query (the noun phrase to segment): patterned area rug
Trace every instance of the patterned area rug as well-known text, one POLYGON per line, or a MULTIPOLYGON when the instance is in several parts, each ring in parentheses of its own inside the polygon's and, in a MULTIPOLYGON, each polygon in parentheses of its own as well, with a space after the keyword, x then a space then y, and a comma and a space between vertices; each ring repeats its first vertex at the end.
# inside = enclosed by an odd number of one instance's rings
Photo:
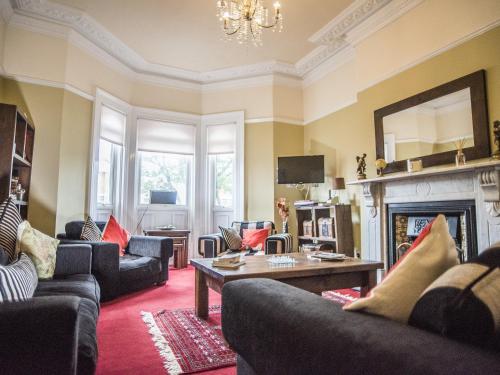
MULTIPOLYGON (((164 362, 164 366, 170 375, 195 373, 225 367, 236 365, 236 355, 225 343, 222 335, 220 306, 210 306, 209 311, 209 318, 205 320, 196 317, 193 309, 162 310, 156 313, 142 312, 142 317, 147 326, 157 349, 164 362)), ((322 297, 343 305, 359 298, 359 292, 351 289, 323 292, 322 297)))
POLYGON ((236 365, 236 355, 225 343, 222 336, 220 323, 221 319, 220 306, 210 306, 209 311, 209 318, 205 320, 196 317, 193 309, 164 310, 157 313, 142 312, 143 321, 149 326, 149 332, 164 362, 164 366, 170 375, 179 374, 188 374, 236 365))

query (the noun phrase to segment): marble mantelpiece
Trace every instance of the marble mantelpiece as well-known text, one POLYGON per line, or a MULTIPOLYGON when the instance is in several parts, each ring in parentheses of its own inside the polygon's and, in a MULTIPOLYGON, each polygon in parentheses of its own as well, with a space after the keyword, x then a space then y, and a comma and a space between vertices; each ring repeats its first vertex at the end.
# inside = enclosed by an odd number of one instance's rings
POLYGON ((475 200, 478 249, 482 251, 492 244, 500 241, 500 161, 483 159, 469 162, 464 166, 458 167, 451 165, 427 168, 422 171, 413 173, 402 172, 375 178, 348 182, 347 185, 361 185, 363 198, 362 207, 362 253, 364 258, 386 262, 387 236, 387 206, 392 203, 414 203, 463 200, 475 200))

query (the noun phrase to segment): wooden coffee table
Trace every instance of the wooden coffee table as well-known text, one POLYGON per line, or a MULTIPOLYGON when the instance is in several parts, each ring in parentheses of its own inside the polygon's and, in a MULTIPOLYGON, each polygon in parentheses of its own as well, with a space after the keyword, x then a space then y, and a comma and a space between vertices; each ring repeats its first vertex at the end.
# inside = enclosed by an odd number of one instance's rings
POLYGON ((305 254, 297 253, 288 254, 298 261, 293 265, 285 266, 272 266, 266 260, 271 256, 249 256, 245 257, 246 264, 235 270, 231 270, 213 267, 211 258, 190 259, 191 264, 195 267, 195 312, 198 317, 208 318, 208 287, 221 294, 223 284, 235 280, 253 278, 267 278, 276 280, 320 295, 322 291, 355 287, 361 287, 361 296, 365 296, 369 290, 375 286, 377 281, 376 270, 384 267, 384 263, 350 258, 340 262, 323 261, 308 259, 305 254))

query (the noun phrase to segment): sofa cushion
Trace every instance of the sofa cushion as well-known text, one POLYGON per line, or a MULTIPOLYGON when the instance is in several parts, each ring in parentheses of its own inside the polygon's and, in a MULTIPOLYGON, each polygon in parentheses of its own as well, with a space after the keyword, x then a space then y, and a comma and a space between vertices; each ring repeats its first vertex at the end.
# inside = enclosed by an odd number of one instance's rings
POLYGON ((95 373, 98 354, 97 337, 96 333, 97 313, 98 313, 96 305, 91 301, 85 298, 80 300, 79 313, 78 348, 78 375, 86 374, 90 375, 95 373))
POLYGON ((439 215, 433 222, 429 223, 419 236, 412 247, 395 266, 393 266, 381 283, 371 290, 369 295, 343 307, 347 310, 352 311, 358 310, 383 316, 406 324, 409 317, 422 292, 443 273, 458 263, 458 258, 454 240, 449 233, 447 222, 443 215, 439 215))
POLYGON ((420 298, 412 312, 409 321, 411 325, 476 345, 500 349, 500 245, 500 244, 483 252, 477 257, 464 264, 455 266, 446 272, 429 286, 420 298))
POLYGON ((9 254, 9 258, 11 262, 17 259, 16 248, 17 235, 17 231, 18 227, 22 220, 16 206, 15 205, 11 198, 7 198, 0 206, 0 246, 9 254))
POLYGON ((79 274, 74 275, 69 275, 63 278, 54 279, 49 281, 40 281, 34 295, 37 296, 68 295, 89 299, 97 305, 99 304, 100 296, 100 289, 98 284, 93 275, 79 274))
POLYGON ((6 266, 0 266, 0 302, 10 302, 25 301, 33 297, 38 281, 37 273, 34 265, 28 256, 22 253, 21 254, 19 260, 6 266))
POLYGON ((80 237, 80 239, 94 242, 101 241, 102 237, 102 232, 98 227, 92 218, 89 216, 84 223, 80 237))
POLYGON ((148 257, 144 257, 127 254, 120 258, 120 278, 125 273, 133 274, 138 278, 142 278, 142 275, 147 275, 159 273, 161 269, 161 265, 158 258, 148 257))
POLYGON ((242 238, 236 229, 232 228, 227 228, 220 226, 219 227, 219 228, 224 239, 230 251, 231 250, 240 250, 242 246, 242 238))
MULTIPOLYGON (((66 239, 71 240, 80 240, 81 235, 85 221, 71 221, 66 224, 65 227, 66 239)), ((95 223, 101 232, 105 229, 106 222, 100 221, 96 221, 95 223)))
POLYGON ((110 215, 109 219, 104 230, 102 234, 102 241, 114 243, 118 244, 120 251, 120 255, 123 256, 128 245, 131 236, 129 232, 119 224, 113 215, 110 215))
POLYGON ((18 252, 22 252, 28 255, 35 265, 39 280, 40 279, 49 279, 53 277, 55 269, 57 247, 60 241, 45 234, 31 227, 29 221, 25 221, 19 225, 18 232, 18 240, 16 246, 18 252))

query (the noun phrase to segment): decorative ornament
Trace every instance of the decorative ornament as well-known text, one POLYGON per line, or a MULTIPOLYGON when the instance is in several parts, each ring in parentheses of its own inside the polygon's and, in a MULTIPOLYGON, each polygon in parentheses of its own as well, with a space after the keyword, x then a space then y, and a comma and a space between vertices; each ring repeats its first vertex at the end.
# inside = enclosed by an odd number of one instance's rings
POLYGON ((276 207, 278 208, 278 212, 282 220, 282 225, 283 225, 282 229, 282 233, 288 233, 288 227, 289 209, 289 205, 286 198, 282 197, 281 196, 276 203, 276 207))
POLYGON ((366 179, 366 162, 365 160, 367 155, 366 153, 362 153, 364 154, 360 157, 361 156, 356 156, 356 160, 358 164, 357 169, 357 179, 360 180, 366 179))
POLYGON ((462 166, 466 164, 466 157, 464 153, 463 154, 463 149, 467 140, 465 138, 461 138, 454 142, 457 152, 455 159, 457 168, 458 166, 462 166))
POLYGON ((375 165, 377 170, 377 175, 380 177, 384 176, 383 175, 383 170, 387 167, 387 163, 385 159, 381 158, 375 161, 375 165))
POLYGON ((494 138, 494 142, 497 147, 497 150, 492 154, 492 158, 498 160, 500 160, 500 122, 499 120, 495 120, 497 121, 494 121, 493 132, 494 138))

